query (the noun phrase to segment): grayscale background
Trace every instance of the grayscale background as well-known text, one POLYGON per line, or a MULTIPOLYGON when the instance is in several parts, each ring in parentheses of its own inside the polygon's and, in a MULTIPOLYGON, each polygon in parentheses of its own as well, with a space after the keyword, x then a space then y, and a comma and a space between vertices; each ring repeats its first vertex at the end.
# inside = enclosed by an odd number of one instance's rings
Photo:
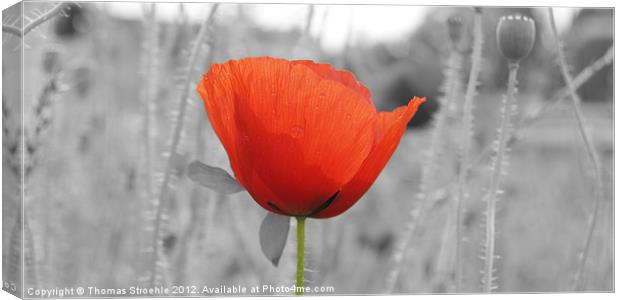
MULTIPOLYGON (((3 216, 3 277, 10 277, 10 272, 25 272, 25 288, 92 286, 100 288, 123 288, 154 283, 169 285, 293 285, 295 262, 295 236, 291 233, 279 267, 273 267, 260 251, 257 231, 265 212, 245 192, 226 197, 199 186, 187 178, 186 165, 195 159, 230 171, 227 157, 212 130, 194 86, 211 64, 251 56, 269 56, 325 62, 351 71, 371 90, 376 107, 383 111, 403 105, 414 96, 426 96, 428 100, 414 118, 393 157, 368 193, 352 209, 333 219, 307 221, 308 285, 334 287, 337 294, 453 293, 454 234, 453 201, 462 97, 451 111, 444 147, 436 154, 442 166, 430 183, 430 205, 421 205, 418 194, 423 166, 428 159, 434 114, 440 109, 444 72, 451 49, 445 20, 454 15, 463 17, 463 64, 460 75, 464 90, 471 62, 472 7, 450 7, 335 5, 220 4, 209 25, 205 40, 191 69, 188 106, 178 151, 172 154, 170 195, 161 202, 158 194, 167 166, 172 132, 185 83, 183 77, 200 24, 208 17, 215 4, 103 2, 70 4, 62 12, 20 38, 3 31, 3 216), (26 147, 24 218, 19 217, 20 106, 19 73, 22 46, 24 79, 23 102, 26 147), (410 210, 422 209, 400 264, 392 264, 411 218, 410 210), (162 204, 164 220, 157 238, 153 232, 156 203, 162 204), (401 271, 393 289, 387 290, 387 276, 396 269, 401 271), (161 252, 153 262, 153 244, 161 242, 161 252), (24 249, 17 246, 23 222, 24 249)), ((549 106, 554 95, 564 87, 545 8, 483 8, 484 42, 480 80, 475 100, 471 174, 467 185, 469 197, 464 201, 464 292, 481 292, 484 194, 488 186, 490 159, 508 74, 507 63, 496 48, 495 28, 500 16, 519 12, 536 20, 536 45, 519 69, 518 111, 515 120, 536 116, 533 122, 517 127, 517 139, 512 145, 497 217, 496 259, 497 292, 569 292, 594 205, 594 177, 568 98, 549 106)), ((611 64, 605 65, 578 90, 591 135, 602 162, 604 185, 581 290, 613 291, 613 81, 611 64)), ((604 54, 613 44, 613 9, 555 8, 557 22, 574 77, 604 54)), ((17 6, 3 11, 3 24, 16 25, 22 12, 26 23, 56 6, 56 2, 25 2, 23 11, 17 6)))

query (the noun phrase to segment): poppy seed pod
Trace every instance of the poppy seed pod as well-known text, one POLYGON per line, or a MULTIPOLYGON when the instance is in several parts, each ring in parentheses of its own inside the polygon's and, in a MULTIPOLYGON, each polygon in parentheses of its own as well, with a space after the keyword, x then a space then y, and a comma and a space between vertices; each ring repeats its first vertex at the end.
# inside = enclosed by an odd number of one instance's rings
POLYGON ((535 25, 534 20, 526 16, 517 15, 513 15, 501 17, 498 23, 496 32, 497 36, 497 41, 498 47, 503 56, 510 60, 515 62, 525 57, 529 54, 533 47, 535 39, 535 25))
POLYGON ((454 46, 458 45, 461 39, 462 35, 463 21, 461 17, 457 15, 456 15, 449 17, 447 21, 448 33, 450 38, 454 46))

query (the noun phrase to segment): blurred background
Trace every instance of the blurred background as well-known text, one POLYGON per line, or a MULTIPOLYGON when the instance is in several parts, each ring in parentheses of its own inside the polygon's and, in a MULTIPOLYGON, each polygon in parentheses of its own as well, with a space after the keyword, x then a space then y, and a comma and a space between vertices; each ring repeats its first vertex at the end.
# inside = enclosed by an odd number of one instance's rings
MULTIPOLYGON (((160 283, 188 285, 293 285, 295 236, 291 234, 279 267, 275 268, 261 253, 257 231, 265 212, 245 193, 225 197, 194 184, 185 174, 186 165, 195 159, 231 171, 224 150, 211 128, 194 86, 211 64, 251 56, 268 56, 319 61, 352 71, 370 90, 379 110, 392 110, 418 95, 428 99, 414 118, 397 151, 369 192, 351 209, 335 219, 308 221, 308 285, 334 286, 337 294, 384 294, 387 275, 397 267, 401 272, 392 293, 450 293, 451 274, 445 274, 446 255, 451 251, 451 193, 457 166, 455 159, 460 117, 452 115, 445 148, 438 154, 445 168, 432 186, 441 194, 436 203, 424 211, 399 266, 390 264, 416 201, 423 166, 427 160, 434 115, 440 108, 444 72, 452 49, 445 20, 458 14, 463 20, 461 84, 466 85, 470 66, 473 7, 333 5, 233 4, 205 4, 100 2, 67 4, 60 14, 36 28, 22 39, 3 32, 3 211, 19 211, 17 155, 20 115, 19 72, 22 47, 24 80, 23 101, 27 160, 25 170, 24 229, 25 287, 95 286, 99 288, 123 288, 142 283, 156 272, 160 283), (183 78, 199 26, 212 13, 204 43, 190 69, 191 85, 179 148, 172 156, 172 190, 163 204, 162 252, 155 266, 148 258, 153 249, 153 220, 158 197, 149 196, 149 184, 158 191, 166 169, 173 129, 185 84, 183 78)), ((593 177, 569 102, 566 98, 543 112, 535 122, 518 129, 499 205, 497 244, 498 292, 557 292, 570 290, 593 205, 593 177)), ((464 291, 479 293, 484 204, 481 199, 488 184, 489 155, 485 151, 494 140, 508 72, 507 64, 495 46, 495 27, 500 16, 519 12, 536 20, 536 45, 519 70, 518 119, 539 112, 563 86, 545 8, 483 7, 484 40, 481 76, 475 101, 472 157, 481 157, 474 162, 464 206, 464 291)), ((585 115, 602 161, 604 187, 590 254, 584 270, 585 291, 613 291, 613 126, 613 77, 610 63, 579 88, 585 115)), ((613 9, 556 8, 557 21, 574 76, 606 53, 613 44, 613 9)), ((19 240, 21 216, 4 214, 3 225, 3 272, 20 271, 20 250, 11 243, 19 240)), ((15 24, 23 12, 26 22, 52 9, 57 3, 27 2, 3 11, 3 24, 15 24)))

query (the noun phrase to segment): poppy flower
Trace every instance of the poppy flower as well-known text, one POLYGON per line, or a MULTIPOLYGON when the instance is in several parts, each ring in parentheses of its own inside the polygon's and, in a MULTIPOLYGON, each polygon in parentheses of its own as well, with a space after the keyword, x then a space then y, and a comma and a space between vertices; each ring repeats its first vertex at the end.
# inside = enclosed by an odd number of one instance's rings
POLYGON ((257 203, 267 210, 280 215, 325 218, 333 217, 347 210, 368 190, 386 164, 396 148, 405 130, 407 124, 425 98, 414 97, 408 105, 400 107, 391 112, 378 112, 373 104, 369 90, 348 71, 337 70, 327 64, 321 64, 305 60, 292 61, 267 57, 231 60, 223 64, 214 64, 200 82, 197 89, 204 102, 208 117, 229 158, 231 167, 237 180, 250 194, 257 203))

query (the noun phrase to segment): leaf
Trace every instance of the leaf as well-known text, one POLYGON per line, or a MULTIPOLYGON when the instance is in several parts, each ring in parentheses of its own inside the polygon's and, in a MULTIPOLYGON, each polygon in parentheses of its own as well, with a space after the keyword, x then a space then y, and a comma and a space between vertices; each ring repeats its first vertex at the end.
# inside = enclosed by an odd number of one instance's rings
POLYGON ((290 225, 290 217, 271 213, 267 213, 261 224, 259 232, 259 237, 261 248, 266 257, 270 260, 273 265, 277 267, 281 256, 285 247, 290 225))
POLYGON ((245 190, 228 172, 221 168, 209 166, 198 161, 194 161, 188 165, 187 173, 188 177, 195 182, 203 186, 223 194, 232 194, 245 190))

